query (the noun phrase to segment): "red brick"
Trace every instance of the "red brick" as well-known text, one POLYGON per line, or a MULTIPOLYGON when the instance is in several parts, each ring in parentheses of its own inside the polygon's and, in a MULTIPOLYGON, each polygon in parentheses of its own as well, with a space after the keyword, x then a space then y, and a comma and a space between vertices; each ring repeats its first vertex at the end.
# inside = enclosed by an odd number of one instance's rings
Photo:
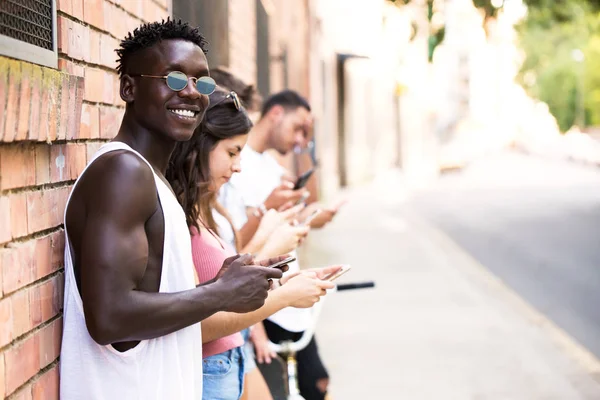
POLYGON ((40 357, 39 332, 14 345, 5 351, 5 363, 11 367, 6 369, 6 393, 11 394, 39 371, 40 357))
POLYGON ((104 28, 104 0, 85 0, 83 7, 83 17, 84 21, 100 29, 104 28))
POLYGON ((70 90, 70 76, 66 74, 62 81, 60 98, 59 119, 58 117, 59 122, 57 139, 62 140, 66 139, 67 126, 69 113, 73 111, 69 108, 71 95, 70 90))
POLYGON ((38 144, 35 148, 36 177, 36 184, 41 185, 46 184, 50 182, 50 146, 46 144, 38 144))
POLYGON ((62 82, 66 74, 46 69, 44 72, 44 81, 45 83, 44 94, 42 102, 42 121, 48 121, 41 126, 47 128, 40 131, 43 132, 43 139, 41 138, 38 140, 45 140, 49 143, 56 140, 59 122, 58 118, 60 110, 60 89, 62 85, 62 82), (45 120, 43 117, 47 111, 47 114, 45 120))
POLYGON ((101 102, 103 98, 104 71, 99 69, 92 68, 88 68, 85 72, 85 91, 84 100, 92 102, 101 102))
POLYGON ((12 145, 0 147, 0 190, 4 190, 35 185, 35 154, 33 145, 12 145))
MULTIPOLYGON (((73 23, 72 21, 64 17, 59 15, 57 18, 57 49, 59 53, 65 54, 69 54, 69 34, 72 29, 71 27, 73 23)), ((69 2, 70 4, 70 0, 61 0, 61 2, 69 2)))
POLYGON ((35 334, 39 336, 39 367, 40 369, 44 368, 57 359, 60 353, 60 344, 62 333, 62 318, 53 321, 35 334))
POLYGON ((104 143, 98 142, 91 142, 93 143, 88 143, 86 144, 87 150, 87 162, 89 163, 94 155, 99 149, 103 144, 104 143))
POLYGON ((58 58, 58 69, 61 71, 66 73, 70 75, 74 75, 80 77, 84 77, 85 73, 85 68, 82 64, 77 64, 73 62, 63 58, 58 58))
POLYGON ((46 229, 51 228, 51 211, 47 207, 45 195, 44 191, 35 191, 27 194, 28 212, 28 228, 31 234, 32 233, 46 229))
POLYGON ((33 383, 33 400, 59 400, 59 375, 58 366, 54 366, 43 374, 40 378, 33 383))
POLYGON ((22 141, 28 138, 30 113, 31 89, 31 79, 32 71, 31 64, 23 62, 21 72, 21 79, 19 108, 19 112, 17 132, 15 139, 17 141, 22 141))
POLYGON ((50 274, 59 268, 56 266, 52 265, 52 258, 53 254, 52 241, 53 235, 49 235, 36 239, 35 248, 35 256, 34 260, 35 268, 34 280, 38 280, 43 278, 50 274))
MULTIPOLYGON (((40 125, 38 135, 38 141, 47 141, 48 137, 50 121, 50 116, 51 90, 44 84, 41 94, 40 121, 40 125)), ((45 76, 46 72, 45 71, 43 79, 45 83, 49 79, 45 76)), ((59 65, 61 60, 59 58, 59 65)))
POLYGON ((167 13, 168 7, 168 1, 166 0, 153 0, 156 4, 160 5, 160 7, 165 11, 163 12, 167 13))
POLYGON ((27 209, 26 194, 22 193, 17 194, 10 195, 10 203, 11 223, 10 225, 12 234, 12 238, 18 238, 27 235, 28 231, 27 224, 27 209))
POLYGON ((116 69, 117 65, 116 61, 117 57, 115 50, 119 45, 119 41, 115 39, 110 36, 102 34, 100 38, 100 64, 111 68, 116 69))
POLYGON ((72 13, 68 13, 73 17, 79 20, 83 20, 84 8, 84 0, 69 0, 71 1, 72 13))
POLYGON ((82 105, 83 101, 85 86, 85 81, 83 77, 77 77, 75 81, 74 110, 73 117, 69 122, 69 131, 67 137, 68 139, 75 138, 79 138, 79 134, 81 122, 82 105))
POLYGON ((135 15, 141 16, 142 14, 142 2, 140 2, 136 0, 122 0, 121 6, 129 13, 135 15))
MULTIPOLYGON (((5 397, 5 372, 4 353, 0 351, 0 399, 4 399, 5 397)), ((2 324, 0 329, 4 328, 2 324)))
POLYGON ((119 109, 112 107, 100 107, 100 137, 104 139, 112 139, 118 132, 122 118, 119 109))
MULTIPOLYGON (((5 298, 0 300, 0 347, 4 347, 6 344, 10 343, 13 337, 13 320, 11 304, 10 298, 5 298)), ((0 386, 0 392, 3 388, 3 386, 0 386)))
POLYGON ((62 289, 63 287, 61 283, 64 277, 60 274, 39 285, 33 287, 28 290, 30 309, 30 315, 31 319, 30 323, 32 328, 41 324, 58 315, 62 307, 62 300, 63 296, 62 289))
POLYGON ((20 243, 9 249, 2 254, 3 291, 5 295, 9 294, 34 281, 35 277, 35 248, 36 246, 35 239, 24 243, 20 243))
POLYGON ((69 175, 66 169, 66 145, 62 144, 58 145, 54 145, 50 146, 50 161, 49 165, 50 169, 50 180, 52 183, 65 181, 69 179, 69 175))
POLYGON ((5 243, 10 241, 12 237, 11 229, 12 221, 11 223, 12 217, 10 203, 8 196, 0 196, 0 243, 5 243))
POLYGON ((90 30, 89 35, 89 51, 90 55, 89 60, 92 63, 97 64, 101 64, 100 49, 100 41, 101 33, 94 30, 90 30))
POLYGON ((32 386, 33 385, 29 384, 27 385, 22 387, 16 392, 11 396, 11 400, 32 400, 32 386))
POLYGON ((56 5, 56 6, 58 10, 70 15, 73 13, 72 6, 72 0, 57 0, 56 5))
POLYGON ((71 180, 75 180, 83 171, 86 165, 86 148, 85 144, 79 143, 67 143, 66 154, 67 173, 71 180))
MULTIPOLYGON (((0 57, 0 110, 5 110, 7 102, 8 84, 8 59, 0 57)), ((0 112, 0 143, 4 135, 4 127, 6 116, 4 112, 0 112)))
POLYGON ((29 129, 28 140, 37 140, 39 136, 40 126, 40 119, 42 80, 43 73, 41 67, 36 65, 32 65, 31 94, 30 102, 31 106, 29 122, 29 129))
MULTIPOLYGON (((65 131, 66 140, 70 140, 74 139, 78 129, 75 128, 75 124, 78 114, 80 118, 80 110, 77 110, 76 104, 77 102, 77 97, 76 93, 77 89, 77 80, 78 78, 74 76, 69 76, 68 97, 68 104, 66 109, 62 111, 66 116, 65 131)), ((79 121, 76 122, 79 124, 79 121)))
POLYGON ((51 270, 43 275, 46 275, 51 272, 58 270, 63 267, 64 261, 65 239, 65 235, 63 230, 62 230, 51 235, 51 253, 50 266, 51 270))
POLYGON ((114 100, 114 80, 115 74, 105 71, 104 75, 103 94, 103 103, 108 104, 113 104, 114 100))
POLYGON ((8 96, 7 98, 5 126, 3 141, 8 142, 13 141, 17 133, 18 113, 19 99, 21 76, 21 68, 22 62, 10 60, 9 63, 8 96))
POLYGON ((13 320, 13 339, 20 336, 32 329, 32 327, 30 315, 29 290, 21 290, 10 296, 13 320))

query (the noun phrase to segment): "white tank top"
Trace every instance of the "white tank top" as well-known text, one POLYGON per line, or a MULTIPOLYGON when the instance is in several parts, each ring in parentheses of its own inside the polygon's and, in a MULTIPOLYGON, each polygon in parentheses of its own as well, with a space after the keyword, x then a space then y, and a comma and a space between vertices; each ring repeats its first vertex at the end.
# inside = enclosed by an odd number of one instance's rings
MULTIPOLYGON (((99 345, 91 338, 87 329, 80 295, 76 283, 67 233, 65 228, 65 273, 63 334, 60 361, 60 399, 65 400, 161 399, 202 399, 202 346, 201 331, 199 323, 165 336, 154 339, 141 341, 136 347, 125 352, 119 352, 112 347, 99 345)), ((159 292, 177 292, 195 288, 195 280, 190 235, 183 210, 166 184, 154 173, 158 194, 164 217, 164 246, 161 279, 159 292)), ((122 142, 111 142, 101 147, 87 166, 106 153, 117 150, 129 150, 144 160, 152 170, 150 164, 138 153, 122 142)))

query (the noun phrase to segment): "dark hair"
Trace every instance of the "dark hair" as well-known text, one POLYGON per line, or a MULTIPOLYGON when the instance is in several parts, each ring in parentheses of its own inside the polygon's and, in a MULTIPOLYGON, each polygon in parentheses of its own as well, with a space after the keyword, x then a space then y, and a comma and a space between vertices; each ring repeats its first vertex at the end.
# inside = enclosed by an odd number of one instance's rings
POLYGON ((231 72, 227 67, 219 66, 215 68, 211 68, 210 75, 223 90, 236 92, 243 106, 250 111, 256 111, 260 110, 262 102, 262 98, 254 85, 248 84, 243 81, 231 73, 231 72))
POLYGON ((182 39, 192 42, 200 47, 207 54, 207 41, 197 28, 193 28, 186 22, 179 20, 172 20, 168 18, 160 22, 156 22, 144 24, 134 30, 132 35, 131 31, 121 42, 119 48, 115 50, 118 56, 117 63, 117 71, 120 76, 128 72, 128 62, 132 54, 143 49, 152 47, 163 40, 172 39, 182 39))
POLYGON ((310 106, 306 99, 296 92, 292 90, 284 90, 268 97, 264 103, 262 109, 261 115, 263 116, 269 112, 273 107, 278 105, 283 107, 287 111, 291 111, 296 109, 300 107, 304 108, 310 112, 311 110, 310 106))
POLYGON ((217 226, 212 214, 212 209, 215 205, 216 193, 209 189, 210 183, 209 157, 211 152, 221 140, 247 134, 253 126, 244 108, 237 110, 231 97, 223 100, 228 93, 217 89, 210 97, 210 104, 206 111, 203 121, 195 131, 191 140, 177 143, 169 162, 166 177, 171 185, 178 200, 182 206, 185 213, 188 226, 200 230, 199 221, 201 220, 205 227, 217 232, 217 226))

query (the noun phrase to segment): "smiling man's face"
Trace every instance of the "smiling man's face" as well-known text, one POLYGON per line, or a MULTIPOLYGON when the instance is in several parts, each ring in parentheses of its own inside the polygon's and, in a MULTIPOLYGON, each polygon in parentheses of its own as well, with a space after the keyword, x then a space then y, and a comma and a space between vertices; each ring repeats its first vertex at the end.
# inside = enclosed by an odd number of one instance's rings
MULTIPOLYGON (((133 93, 133 101, 127 107, 131 107, 137 121, 145 128, 152 132, 166 137, 175 141, 184 141, 189 140, 201 121, 208 105, 208 96, 200 94, 195 87, 194 80, 189 79, 187 87, 180 91, 174 91, 168 87, 165 79, 152 78, 136 76, 134 80, 133 93)), ((190 78, 198 78, 209 75, 207 59, 201 48, 192 42, 179 39, 163 41, 134 55, 131 60, 129 73, 159 76, 165 76, 171 72, 176 71, 182 72, 190 78)))

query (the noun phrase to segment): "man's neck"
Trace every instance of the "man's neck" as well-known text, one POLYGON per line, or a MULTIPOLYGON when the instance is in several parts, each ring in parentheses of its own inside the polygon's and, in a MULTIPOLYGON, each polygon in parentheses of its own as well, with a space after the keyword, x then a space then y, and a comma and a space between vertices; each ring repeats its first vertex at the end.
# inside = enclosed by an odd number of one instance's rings
POLYGON ((268 141, 268 136, 269 130, 267 124, 265 120, 259 120, 250 131, 247 146, 253 150, 261 154, 270 148, 268 141))
POLYGON ((153 167, 155 171, 160 172, 164 175, 167 169, 169 160, 176 143, 163 137, 162 135, 148 130, 139 125, 133 118, 128 118, 127 113, 124 117, 118 135, 112 140, 123 142, 142 155, 153 167))

